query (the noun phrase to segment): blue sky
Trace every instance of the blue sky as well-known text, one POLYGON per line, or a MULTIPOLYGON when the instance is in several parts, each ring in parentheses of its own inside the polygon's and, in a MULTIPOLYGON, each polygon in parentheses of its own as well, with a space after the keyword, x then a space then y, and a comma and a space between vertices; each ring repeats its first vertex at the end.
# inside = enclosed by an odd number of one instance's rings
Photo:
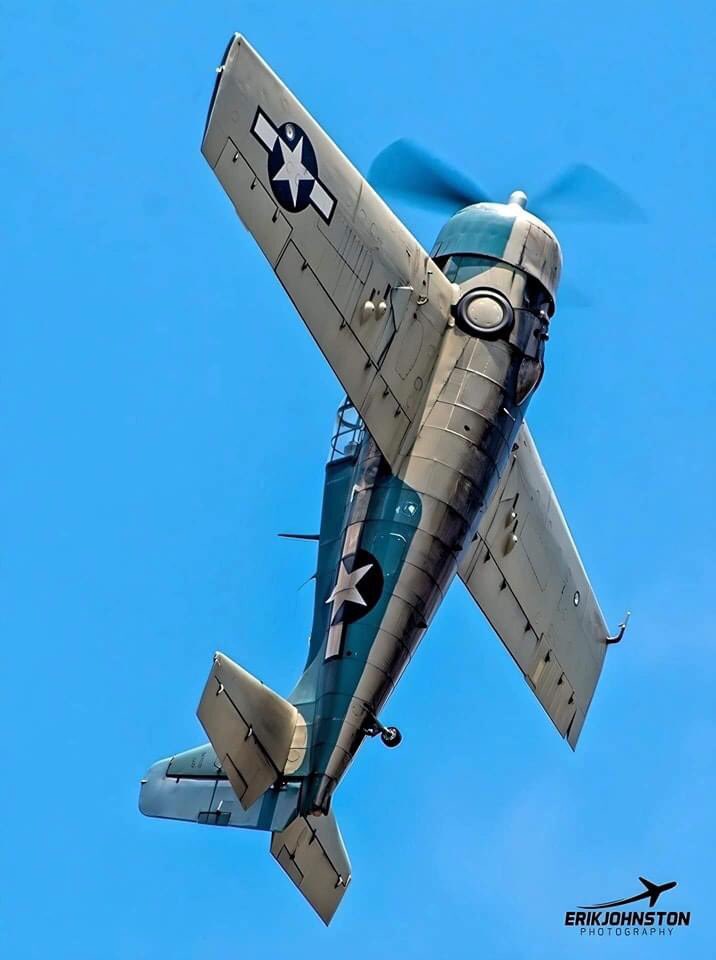
MULTIPOLYGON (((2 702, 5 721, 0 859, 0 949, 12 959, 131 960, 332 951, 346 958, 488 956, 497 960, 712 955, 716 936, 710 915, 714 844, 713 486, 712 234, 713 10, 708 6, 562 2, 478 6, 472 3, 233 4, 5 2, 2 71, 3 292, 2 359, 2 702), (562 742, 472 602, 456 584, 384 714, 405 733, 399 751, 368 743, 334 800, 355 879, 331 928, 326 931, 269 856, 265 835, 146 820, 136 810, 138 782, 150 762, 203 741, 194 710, 214 649, 224 650, 280 692, 288 692, 302 665, 310 623, 313 546, 276 540, 277 531, 313 529, 318 522, 323 466, 340 389, 198 151, 215 65, 232 31, 244 32, 361 170, 396 136, 413 135, 500 196, 519 186, 535 193, 571 161, 588 160, 637 197, 650 216, 645 226, 557 225, 569 278, 593 300, 589 309, 558 311, 547 353, 547 375, 530 408, 530 423, 610 624, 634 611, 623 646, 612 649, 576 755, 562 742), (680 882, 669 902, 693 913, 693 926, 666 939, 589 941, 561 925, 566 908, 635 893, 638 875, 680 882)), ((397 211, 428 247, 441 222, 407 207, 397 211)))

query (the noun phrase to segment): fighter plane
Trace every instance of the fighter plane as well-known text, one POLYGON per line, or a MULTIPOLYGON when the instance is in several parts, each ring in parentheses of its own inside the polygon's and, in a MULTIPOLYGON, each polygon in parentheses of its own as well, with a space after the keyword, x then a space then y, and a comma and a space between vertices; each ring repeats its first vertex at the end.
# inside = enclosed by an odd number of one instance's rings
POLYGON ((210 743, 154 763, 141 784, 140 809, 145 815, 269 831, 271 853, 327 925, 351 881, 351 867, 333 812, 332 797, 363 741, 378 736, 388 748, 400 743, 400 731, 381 722, 381 712, 455 578, 460 580, 485 615, 562 737, 575 748, 610 644, 622 635, 611 636, 524 417, 530 398, 540 382, 562 265, 560 243, 547 224, 526 209, 526 194, 515 190, 505 203, 490 202, 464 180, 431 167, 422 150, 399 142, 378 159, 371 178, 388 193, 424 188, 456 210, 443 226, 429 255, 242 35, 232 37, 217 73, 201 150, 345 390, 326 466, 320 532, 306 537, 317 541, 314 614, 306 666, 289 696, 278 695, 223 653, 215 654, 197 712, 210 743))

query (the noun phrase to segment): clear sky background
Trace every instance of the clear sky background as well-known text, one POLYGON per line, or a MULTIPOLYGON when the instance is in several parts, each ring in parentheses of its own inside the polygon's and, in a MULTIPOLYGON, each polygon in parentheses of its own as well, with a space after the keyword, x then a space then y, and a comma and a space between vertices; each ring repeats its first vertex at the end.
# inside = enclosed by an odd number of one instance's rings
MULTIPOLYGON (((713 281, 714 15, 711 5, 642 2, 342 3, 4 2, 2 14, 2 310, 0 447, 2 451, 1 697, 4 737, 0 799, 0 954, 8 959, 143 960, 331 953, 344 958, 476 956, 501 960, 590 957, 714 957, 714 606, 713 281), (152 761, 204 741, 194 713, 214 649, 222 649, 285 695, 303 665, 311 613, 314 546, 277 540, 276 532, 317 528, 326 451, 341 390, 198 151, 215 68, 234 29, 244 33, 362 171, 391 139, 412 135, 463 169, 499 197, 518 187, 535 193, 572 161, 588 160, 637 197, 651 219, 638 226, 555 225, 565 251, 565 276, 593 301, 587 310, 558 309, 548 347, 546 377, 529 410, 530 423, 610 625, 634 611, 625 641, 610 654, 576 755, 559 737, 472 601, 456 583, 383 717, 405 733, 398 751, 368 742, 334 800, 355 880, 327 931, 269 856, 267 835, 143 819, 137 811, 138 781, 152 761), (567 908, 636 893, 638 875, 679 884, 668 905, 693 911, 693 926, 666 939, 590 941, 562 925, 567 908)), ((396 210, 428 247, 441 223, 407 207, 396 210)))

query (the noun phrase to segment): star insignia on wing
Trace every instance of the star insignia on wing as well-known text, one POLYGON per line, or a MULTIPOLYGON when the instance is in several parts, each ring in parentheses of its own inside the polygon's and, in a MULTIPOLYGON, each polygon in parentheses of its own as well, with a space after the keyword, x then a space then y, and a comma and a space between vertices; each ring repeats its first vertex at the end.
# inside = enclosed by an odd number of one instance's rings
POLYGON ((314 182, 315 178, 305 166, 302 161, 302 155, 304 138, 301 136, 293 150, 283 139, 279 139, 279 143, 284 162, 282 166, 273 178, 274 182, 283 181, 288 183, 294 207, 298 206, 298 190, 301 182, 314 182))

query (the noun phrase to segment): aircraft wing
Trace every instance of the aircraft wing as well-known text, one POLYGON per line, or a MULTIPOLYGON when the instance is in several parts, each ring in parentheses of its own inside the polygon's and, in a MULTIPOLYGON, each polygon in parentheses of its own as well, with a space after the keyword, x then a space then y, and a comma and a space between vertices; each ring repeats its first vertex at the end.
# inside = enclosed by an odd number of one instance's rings
MULTIPOLYGON (((201 150, 232 201, 241 220, 254 237, 394 472, 418 425, 453 297, 453 287, 426 253, 355 168, 243 37, 237 35, 230 43, 219 71, 201 150)), ((260 315, 244 318, 253 325, 262 323, 260 315)))
POLYGON ((523 423, 514 445, 511 460, 478 529, 477 538, 459 561, 459 575, 525 676, 527 682, 561 734, 574 750, 599 678, 607 647, 608 628, 527 425, 523 423))

